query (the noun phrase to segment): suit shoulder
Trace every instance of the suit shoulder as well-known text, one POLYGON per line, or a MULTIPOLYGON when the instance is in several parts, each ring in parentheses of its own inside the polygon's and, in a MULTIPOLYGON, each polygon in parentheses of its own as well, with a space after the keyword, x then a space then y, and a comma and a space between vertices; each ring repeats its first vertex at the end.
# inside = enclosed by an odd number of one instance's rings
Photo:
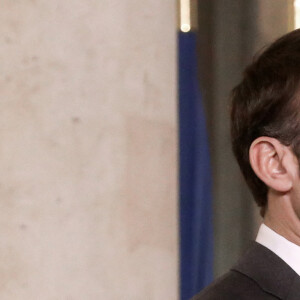
MULTIPOLYGON (((205 288, 198 294, 192 298, 192 300, 221 299, 220 296, 225 296, 224 291, 230 291, 229 286, 231 286, 233 278, 236 275, 229 271, 219 278, 215 280, 215 281, 205 288)), ((226 299, 226 298, 227 297, 223 298, 226 299)))
POLYGON ((257 283, 245 275, 233 270, 231 270, 216 280, 198 294, 191 299, 194 300, 222 300, 241 299, 245 300, 260 299, 275 299, 270 295, 266 294, 257 284, 257 283))

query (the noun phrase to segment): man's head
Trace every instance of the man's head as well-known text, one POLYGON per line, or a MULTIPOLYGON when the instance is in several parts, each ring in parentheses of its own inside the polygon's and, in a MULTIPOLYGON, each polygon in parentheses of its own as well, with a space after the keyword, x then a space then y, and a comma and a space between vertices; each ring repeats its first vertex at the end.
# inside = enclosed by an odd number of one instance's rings
POLYGON ((291 169, 295 167, 300 159, 300 30, 296 30, 278 39, 262 53, 245 70, 242 82, 233 89, 232 94, 231 127, 231 133, 233 150, 245 178, 254 196, 257 203, 262 208, 262 215, 268 199, 268 192, 272 189, 279 193, 284 193, 290 189, 288 179, 295 175, 291 169), (291 154, 299 160, 294 161, 291 154))

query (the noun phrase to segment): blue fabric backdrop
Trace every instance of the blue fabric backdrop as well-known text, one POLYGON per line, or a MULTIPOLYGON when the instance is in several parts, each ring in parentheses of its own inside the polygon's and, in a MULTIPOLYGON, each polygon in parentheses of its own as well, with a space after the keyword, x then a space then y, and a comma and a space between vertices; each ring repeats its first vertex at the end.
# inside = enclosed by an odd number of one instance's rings
POLYGON ((213 280, 213 241, 212 218, 212 197, 211 190, 212 184, 209 151, 205 119, 197 74, 196 43, 196 34, 192 32, 185 33, 181 32, 178 34, 179 60, 179 119, 180 159, 180 285, 181 299, 185 300, 189 299, 213 280))

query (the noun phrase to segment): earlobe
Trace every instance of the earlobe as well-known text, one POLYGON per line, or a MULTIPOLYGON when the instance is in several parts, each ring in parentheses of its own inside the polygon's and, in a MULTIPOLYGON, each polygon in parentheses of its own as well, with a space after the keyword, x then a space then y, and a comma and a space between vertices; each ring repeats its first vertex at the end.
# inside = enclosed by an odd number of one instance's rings
POLYGON ((287 153, 287 147, 283 145, 277 140, 273 138, 267 137, 259 137, 252 143, 249 152, 249 157, 251 166, 255 173, 268 187, 277 191, 278 192, 288 192, 292 187, 293 182, 290 171, 292 166, 289 165, 289 153, 287 153))

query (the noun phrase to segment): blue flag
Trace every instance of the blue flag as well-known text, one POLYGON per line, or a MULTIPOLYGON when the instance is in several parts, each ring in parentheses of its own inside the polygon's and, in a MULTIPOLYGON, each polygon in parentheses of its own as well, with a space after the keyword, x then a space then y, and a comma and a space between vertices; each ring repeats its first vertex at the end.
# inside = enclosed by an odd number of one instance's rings
POLYGON ((189 299, 212 281, 213 277, 213 241, 212 218, 212 195, 211 193, 212 183, 208 141, 204 113, 197 74, 196 43, 196 34, 193 32, 184 33, 180 32, 178 37, 179 49, 179 124, 180 156, 180 257, 180 285, 181 299, 185 300, 189 299))

